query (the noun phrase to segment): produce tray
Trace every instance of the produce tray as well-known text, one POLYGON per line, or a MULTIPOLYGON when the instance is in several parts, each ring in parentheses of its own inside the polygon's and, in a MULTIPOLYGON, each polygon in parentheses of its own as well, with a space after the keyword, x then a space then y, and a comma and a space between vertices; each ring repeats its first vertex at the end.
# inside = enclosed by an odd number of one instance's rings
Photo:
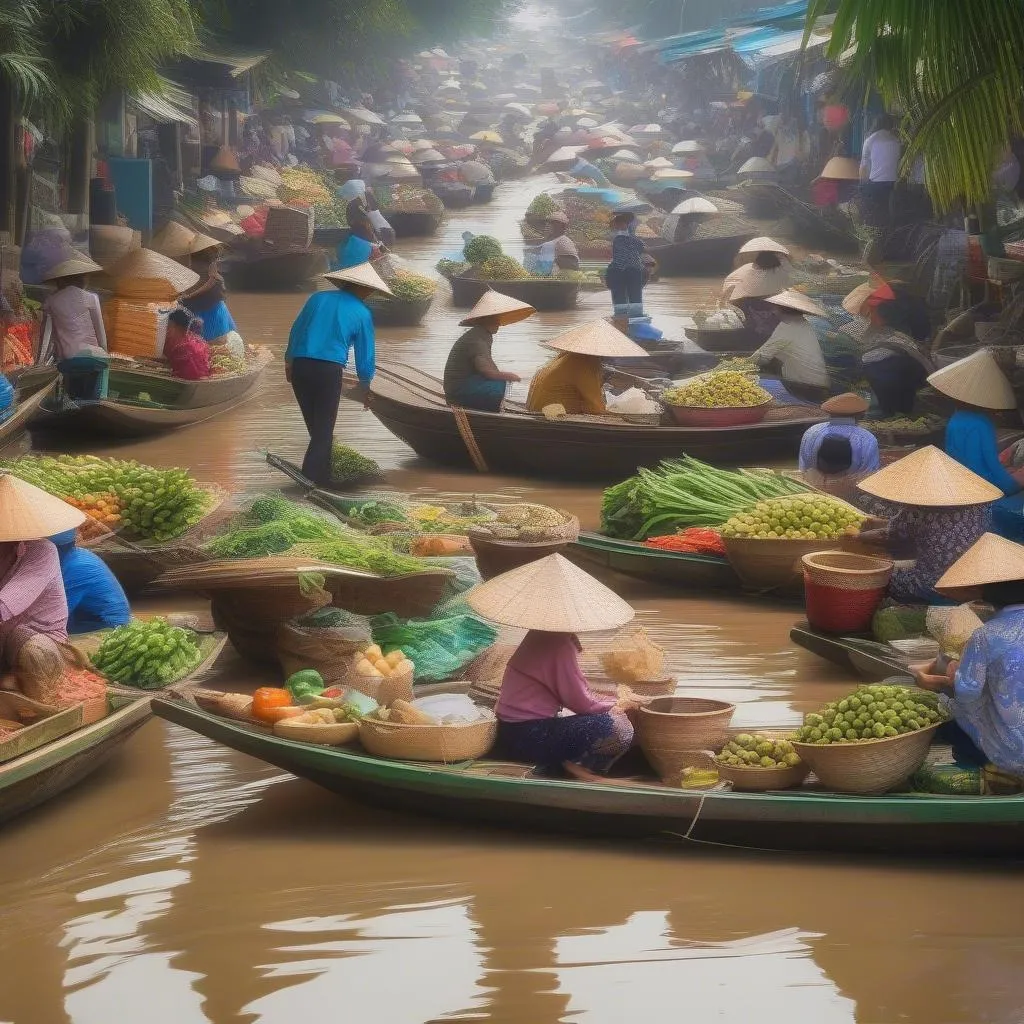
MULTIPOLYGON (((135 688, 127 684, 110 684, 117 687, 119 692, 123 693, 129 689, 136 689, 140 694, 149 689, 163 689, 171 685, 196 681, 206 674, 216 661, 227 642, 227 634, 218 630, 204 633, 198 633, 201 660, 195 668, 181 673, 170 679, 160 688, 135 688)), ((112 630, 102 630, 91 633, 78 635, 71 638, 72 645, 91 660, 105 638, 112 630)))
POLYGON ((81 703, 62 710, 32 700, 20 693, 5 691, 0 691, 0 717, 15 720, 19 720, 19 711, 37 715, 40 719, 33 724, 26 726, 7 739, 0 742, 0 763, 19 757, 80 728, 84 723, 84 707, 81 703))

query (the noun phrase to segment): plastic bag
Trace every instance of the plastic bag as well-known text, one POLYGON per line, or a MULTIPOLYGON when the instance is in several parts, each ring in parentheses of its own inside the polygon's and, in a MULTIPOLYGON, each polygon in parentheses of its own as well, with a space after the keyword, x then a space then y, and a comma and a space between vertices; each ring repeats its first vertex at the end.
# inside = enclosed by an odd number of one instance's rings
POLYGON ((662 679, 665 675, 665 651, 652 642, 643 627, 630 632, 617 641, 615 647, 601 656, 601 664, 608 677, 618 683, 629 684, 635 682, 662 679))
POLYGON ((373 642, 368 624, 363 620, 348 615, 349 621, 342 625, 330 626, 302 625, 300 620, 292 620, 282 624, 277 631, 277 656, 285 673, 289 676, 303 669, 313 669, 319 672, 327 686, 338 684, 351 677, 355 657, 373 642))
POLYGON ((497 634, 494 629, 474 616, 467 614, 424 620, 401 620, 391 612, 373 618, 370 623, 375 641, 386 651, 399 648, 415 663, 415 681, 439 681, 454 677, 483 650, 493 644, 497 634))

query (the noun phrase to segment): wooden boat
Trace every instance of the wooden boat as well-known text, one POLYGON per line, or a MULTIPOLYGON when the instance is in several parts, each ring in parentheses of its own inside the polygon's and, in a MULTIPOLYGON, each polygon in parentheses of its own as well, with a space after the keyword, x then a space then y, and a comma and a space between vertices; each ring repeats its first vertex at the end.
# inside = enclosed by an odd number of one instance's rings
POLYGON ((54 391, 57 385, 57 374, 55 369, 49 367, 44 375, 34 373, 26 378, 19 378, 14 382, 16 398, 13 412, 0 422, 0 448, 18 439, 26 430, 30 421, 54 391))
POLYGON ((815 632, 805 620, 793 627, 790 632, 790 638, 797 645, 869 681, 877 681, 898 675, 908 676, 908 661, 890 646, 862 637, 839 636, 815 632))
POLYGON ((670 242, 660 239, 647 240, 647 251, 657 261, 659 273, 664 276, 717 275, 729 272, 740 247, 756 235, 752 230, 741 234, 701 239, 683 242, 670 242))
POLYGON ((853 225, 849 218, 837 210, 827 208, 819 209, 794 199, 787 207, 786 211, 790 224, 789 232, 792 238, 801 244, 813 248, 823 248, 848 252, 860 251, 861 245, 860 240, 855 233, 853 225))
POLYGON ((473 204, 486 204, 492 201, 497 182, 486 182, 477 184, 474 189, 473 200, 473 204))
POLYGON ((443 220, 443 213, 416 212, 409 212, 386 209, 382 211, 394 230, 397 238, 430 236, 436 234, 443 220))
MULTIPOLYGON (((567 417, 556 421, 526 412, 524 407, 506 402, 507 412, 493 413, 465 410, 467 422, 487 466, 493 470, 532 476, 620 480, 634 473, 638 466, 652 466, 666 458, 676 458, 685 453, 712 463, 750 464, 776 457, 795 457, 803 431, 823 418, 818 408, 797 406, 773 408, 762 423, 724 428, 637 425, 606 417, 567 417)), ((473 464, 451 408, 444 399, 442 382, 410 365, 381 365, 371 387, 370 407, 379 420, 420 455, 443 465, 465 466, 473 464)))
POLYGON ((759 346, 759 338, 744 322, 736 326, 718 329, 697 327, 685 329, 687 337, 709 352, 719 353, 722 359, 737 355, 746 355, 754 352, 759 346))
POLYGON ((139 394, 147 394, 153 402, 179 409, 196 409, 242 399, 259 384, 266 369, 273 357, 269 349, 261 346, 243 373, 214 376, 199 380, 187 380, 172 376, 166 372, 166 365, 140 363, 129 365, 112 362, 109 374, 108 397, 138 402, 139 394))
POLYGON ((475 191, 472 187, 459 183, 444 185, 438 184, 431 186, 431 190, 441 201, 447 209, 462 209, 471 205, 474 201, 475 191))
POLYGON ((432 297, 421 299, 396 299, 372 297, 366 302, 371 311, 375 327, 407 327, 418 326, 428 311, 433 301, 432 297))
POLYGON ((0 764, 0 823, 7 821, 65 791, 96 770, 112 756, 129 737, 143 725, 150 716, 151 697, 111 695, 112 712, 99 721, 79 729, 10 761, 0 764))
POLYGON ((225 278, 231 288, 241 291, 288 291, 304 286, 314 277, 325 272, 327 268, 327 251, 320 248, 292 249, 278 252, 263 250, 249 250, 225 258, 220 265, 225 278))
POLYGON ((816 850, 846 853, 857 851, 954 856, 979 855, 1019 857, 1024 847, 1024 796, 953 797, 894 794, 864 797, 830 794, 810 787, 773 793, 738 793, 721 789, 693 791, 651 783, 627 782, 615 786, 537 776, 528 766, 482 760, 449 765, 393 761, 370 756, 357 747, 334 748, 281 739, 263 729, 213 715, 179 698, 160 696, 152 704, 158 716, 343 795, 383 807, 477 824, 614 838, 665 838, 707 850, 707 843, 768 850, 816 850))
POLYGON ((491 281, 463 275, 448 278, 452 289, 453 305, 457 308, 471 308, 489 288, 529 304, 539 310, 563 310, 575 308, 580 288, 579 282, 551 279, 497 280, 491 281))

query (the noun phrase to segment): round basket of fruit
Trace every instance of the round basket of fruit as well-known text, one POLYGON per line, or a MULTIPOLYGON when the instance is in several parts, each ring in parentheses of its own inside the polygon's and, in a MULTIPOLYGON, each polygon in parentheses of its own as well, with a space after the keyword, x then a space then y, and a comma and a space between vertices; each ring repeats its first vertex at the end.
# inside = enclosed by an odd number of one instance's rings
POLYGON ((796 752, 791 741, 781 735, 762 733, 740 733, 733 737, 714 758, 720 778, 731 783, 733 790, 751 792, 786 789, 798 786, 808 774, 809 769, 796 752))
POLYGON ((404 270, 396 270, 388 282, 394 297, 374 296, 367 300, 367 305, 370 309, 375 326, 417 326, 429 310, 437 285, 431 278, 404 270))
POLYGON ((525 502, 497 507, 497 516, 491 521, 474 525, 467 532, 482 578, 488 579, 532 561, 560 551, 579 538, 579 519, 565 511, 525 502))
POLYGON ((725 371, 704 374, 680 385, 666 389, 661 396, 662 403, 678 425, 716 428, 756 423, 764 419, 773 400, 770 394, 748 375, 737 371, 725 371))

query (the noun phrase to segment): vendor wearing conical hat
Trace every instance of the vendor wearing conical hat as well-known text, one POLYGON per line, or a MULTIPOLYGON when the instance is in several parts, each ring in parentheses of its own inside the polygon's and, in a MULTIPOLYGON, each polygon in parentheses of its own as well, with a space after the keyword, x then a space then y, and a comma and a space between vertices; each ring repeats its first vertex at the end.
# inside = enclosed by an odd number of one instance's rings
POLYGON ((779 374, 787 389, 796 396, 817 404, 827 399, 829 394, 829 375, 817 332, 808 320, 808 316, 827 316, 826 310, 803 293, 792 289, 767 298, 767 302, 780 310, 779 323, 766 342, 750 356, 753 361, 763 367, 773 363, 777 364, 779 374))
POLYGON ((215 238, 196 232, 189 243, 189 255, 191 267, 201 278, 200 282, 181 297, 181 303, 201 322, 201 333, 204 340, 212 344, 225 344, 230 334, 237 334, 237 326, 227 306, 225 282, 220 270, 221 245, 215 238))
POLYGON ((561 405, 567 413, 601 415, 607 410, 603 389, 604 379, 603 359, 645 357, 647 352, 606 321, 597 320, 567 332, 546 343, 549 348, 555 349, 558 354, 535 373, 530 384, 527 405, 531 412, 540 412, 548 405, 561 405))
POLYGON ((865 476, 880 469, 880 455, 877 437, 856 422, 868 411, 868 401, 858 394, 848 392, 833 397, 821 405, 821 410, 829 416, 829 420, 812 426, 804 434, 801 440, 798 466, 806 482, 817 488, 855 502, 854 488, 865 476))
POLYGON ((509 383, 519 382, 521 378, 516 374, 500 370, 493 360, 492 351, 494 337, 500 327, 517 323, 533 315, 535 309, 527 304, 495 291, 487 290, 460 325, 470 328, 454 343, 446 361, 443 382, 445 396, 450 405, 490 412, 499 412, 509 383))
POLYGON ((1024 570, 1024 547, 987 532, 945 572, 936 585, 940 591, 962 600, 977 596, 997 609, 996 615, 974 631, 966 644, 961 661, 952 660, 943 670, 936 662, 912 667, 919 686, 949 694, 956 722, 983 756, 977 759, 1013 776, 1018 790, 1024 780, 1024 570))
POLYGON ((991 503, 1002 495, 998 489, 933 446, 928 446, 918 450, 862 480, 858 486, 865 496, 860 503, 868 512, 889 520, 884 530, 869 529, 864 538, 883 542, 898 559, 913 559, 913 565, 896 567, 890 582, 890 597, 905 603, 945 603, 935 589, 936 583, 946 570, 991 526, 991 503))
POLYGON ((61 531, 77 528, 85 519, 84 514, 61 500, 5 472, 0 475, 0 666, 17 674, 30 670, 48 656, 60 658, 55 643, 67 641, 68 610, 57 549, 46 537, 61 531))
POLYGON ((748 333, 753 337, 756 347, 765 343, 779 325, 783 315, 780 307, 766 300, 789 289, 793 283, 788 249, 769 238, 761 236, 742 246, 737 257, 739 265, 724 280, 721 298, 742 311, 748 333))
POLYGON ((631 744, 634 730, 623 712, 644 702, 627 696, 620 701, 599 698, 591 690, 579 664, 580 643, 577 634, 615 629, 632 620, 635 611, 613 592, 560 555, 554 554, 503 574, 475 588, 466 597, 473 610, 491 621, 528 631, 505 669, 497 705, 499 756, 549 769, 606 773, 631 744), (561 716, 563 710, 574 712, 571 716, 561 716))
POLYGON ((368 402, 369 386, 375 372, 375 337, 372 316, 364 300, 374 294, 392 295, 391 291, 371 266, 367 263, 326 274, 324 278, 335 286, 331 291, 315 291, 306 302, 292 326, 285 355, 286 378, 290 382, 311 439, 302 466, 303 474, 321 487, 331 483, 331 462, 334 428, 342 392, 343 374, 350 352, 354 352, 356 375, 364 400, 368 402))

